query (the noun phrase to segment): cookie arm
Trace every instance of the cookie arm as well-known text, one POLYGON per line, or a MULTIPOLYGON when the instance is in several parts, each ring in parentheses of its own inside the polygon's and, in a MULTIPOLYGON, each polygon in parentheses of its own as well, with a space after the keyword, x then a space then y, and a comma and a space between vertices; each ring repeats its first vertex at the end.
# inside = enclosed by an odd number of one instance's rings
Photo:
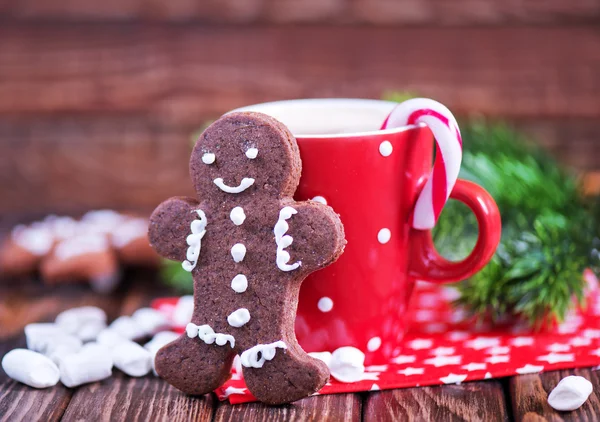
POLYGON ((343 252, 346 243, 343 225, 338 214, 329 206, 310 201, 301 203, 290 204, 297 212, 288 220, 289 228, 287 232, 293 239, 292 244, 286 249, 290 254, 290 263, 301 261, 301 265, 298 270, 307 273, 323 268, 336 261, 343 252))
POLYGON ((197 214, 193 211, 199 208, 198 202, 192 198, 182 197, 175 197, 167 200, 158 206, 151 215, 149 223, 149 238, 151 246, 156 250, 158 254, 166 258, 183 262, 186 258, 186 253, 188 246, 186 242, 186 238, 190 233, 191 222, 197 218, 197 214))

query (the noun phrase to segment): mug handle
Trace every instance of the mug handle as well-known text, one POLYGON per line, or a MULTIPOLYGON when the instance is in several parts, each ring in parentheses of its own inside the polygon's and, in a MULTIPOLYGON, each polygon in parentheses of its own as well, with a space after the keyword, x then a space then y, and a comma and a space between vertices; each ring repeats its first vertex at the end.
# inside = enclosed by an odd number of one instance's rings
POLYGON ((411 260, 409 268, 409 276, 414 279, 438 283, 447 283, 460 281, 470 277, 486 265, 494 254, 499 243, 501 235, 501 222, 499 210, 491 195, 481 187, 471 182, 459 179, 451 192, 450 197, 462 202, 470 208, 476 216, 479 234, 475 247, 468 257, 461 261, 453 262, 446 259, 439 254, 435 247, 430 230, 411 229, 410 237, 411 245, 411 260))

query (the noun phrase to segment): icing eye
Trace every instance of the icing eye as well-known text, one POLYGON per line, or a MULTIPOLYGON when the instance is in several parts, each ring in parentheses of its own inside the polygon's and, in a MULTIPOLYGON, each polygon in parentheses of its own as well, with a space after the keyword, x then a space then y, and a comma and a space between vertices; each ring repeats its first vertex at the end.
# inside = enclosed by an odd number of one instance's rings
POLYGON ((258 153, 258 149, 256 148, 250 148, 245 152, 246 156, 250 159, 254 159, 257 157, 258 153))
POLYGON ((204 153, 202 157, 202 162, 208 165, 209 165, 215 162, 216 157, 214 153, 204 153))

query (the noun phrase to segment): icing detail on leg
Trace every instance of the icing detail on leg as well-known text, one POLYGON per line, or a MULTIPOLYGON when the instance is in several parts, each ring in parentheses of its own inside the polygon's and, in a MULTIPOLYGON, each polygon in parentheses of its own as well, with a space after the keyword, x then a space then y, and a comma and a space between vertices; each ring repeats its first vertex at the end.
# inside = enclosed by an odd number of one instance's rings
POLYGON ((292 215, 297 214, 296 210, 289 206, 287 206, 280 210, 278 222, 274 226, 275 241, 277 245, 277 249, 276 262, 277 266, 280 270, 288 272, 297 269, 301 264, 301 260, 293 264, 288 264, 290 257, 289 253, 285 249, 293 243, 293 239, 290 235, 285 235, 289 227, 288 223, 285 221, 292 217, 292 215))
POLYGON ((223 346, 229 342, 232 349, 235 347, 235 339, 232 335, 221 333, 217 333, 207 324, 199 326, 193 323, 188 323, 186 327, 186 333, 188 337, 192 338, 197 336, 198 337, 207 344, 211 344, 215 343, 219 346, 223 346))
POLYGON ((187 259, 183 261, 182 266, 185 271, 191 272, 196 267, 201 248, 201 241, 206 232, 207 220, 205 213, 199 209, 194 211, 198 214, 198 219, 191 222, 190 226, 191 234, 186 237, 186 242, 189 246, 187 250, 186 257, 187 259))
POLYGON ((287 349, 287 345, 282 341, 281 340, 267 344, 259 344, 243 352, 240 358, 241 364, 246 367, 258 368, 262 368, 265 362, 265 361, 274 359, 276 352, 276 348, 287 349), (260 358, 258 357, 260 352, 260 358))

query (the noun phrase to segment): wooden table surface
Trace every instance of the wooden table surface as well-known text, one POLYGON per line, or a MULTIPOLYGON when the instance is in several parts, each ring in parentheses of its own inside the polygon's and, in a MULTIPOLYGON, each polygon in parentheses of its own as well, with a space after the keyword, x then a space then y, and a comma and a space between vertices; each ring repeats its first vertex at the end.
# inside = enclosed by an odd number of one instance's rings
MULTIPOLYGON (((11 380, 0 369, 0 421, 122 421, 177 421, 190 420, 211 421, 238 420, 242 421, 265 420, 334 420, 353 421, 364 420, 387 421, 505 421, 600 421, 600 375, 591 368, 518 376, 509 378, 436 387, 412 388, 356 394, 345 394, 311 397, 286 406, 270 407, 256 403, 234 406, 218 401, 214 395, 195 398, 185 396, 162 380, 151 375, 141 378, 131 378, 115 370, 110 379, 72 389, 60 385, 43 390, 35 390, 11 380), (547 405, 546 396, 561 378, 573 374, 582 375, 594 384, 594 392, 588 401, 577 411, 564 413, 554 411, 547 405)), ((15 347, 25 347, 23 328, 29 322, 51 321, 60 311, 82 305, 94 305, 102 307, 111 319, 121 315, 129 315, 140 307, 148 305, 152 298, 172 293, 162 286, 151 271, 130 271, 125 274, 125 281, 118 291, 108 296, 95 295, 84 285, 43 286, 38 280, 7 281, 0 285, 0 357, 15 347)))

